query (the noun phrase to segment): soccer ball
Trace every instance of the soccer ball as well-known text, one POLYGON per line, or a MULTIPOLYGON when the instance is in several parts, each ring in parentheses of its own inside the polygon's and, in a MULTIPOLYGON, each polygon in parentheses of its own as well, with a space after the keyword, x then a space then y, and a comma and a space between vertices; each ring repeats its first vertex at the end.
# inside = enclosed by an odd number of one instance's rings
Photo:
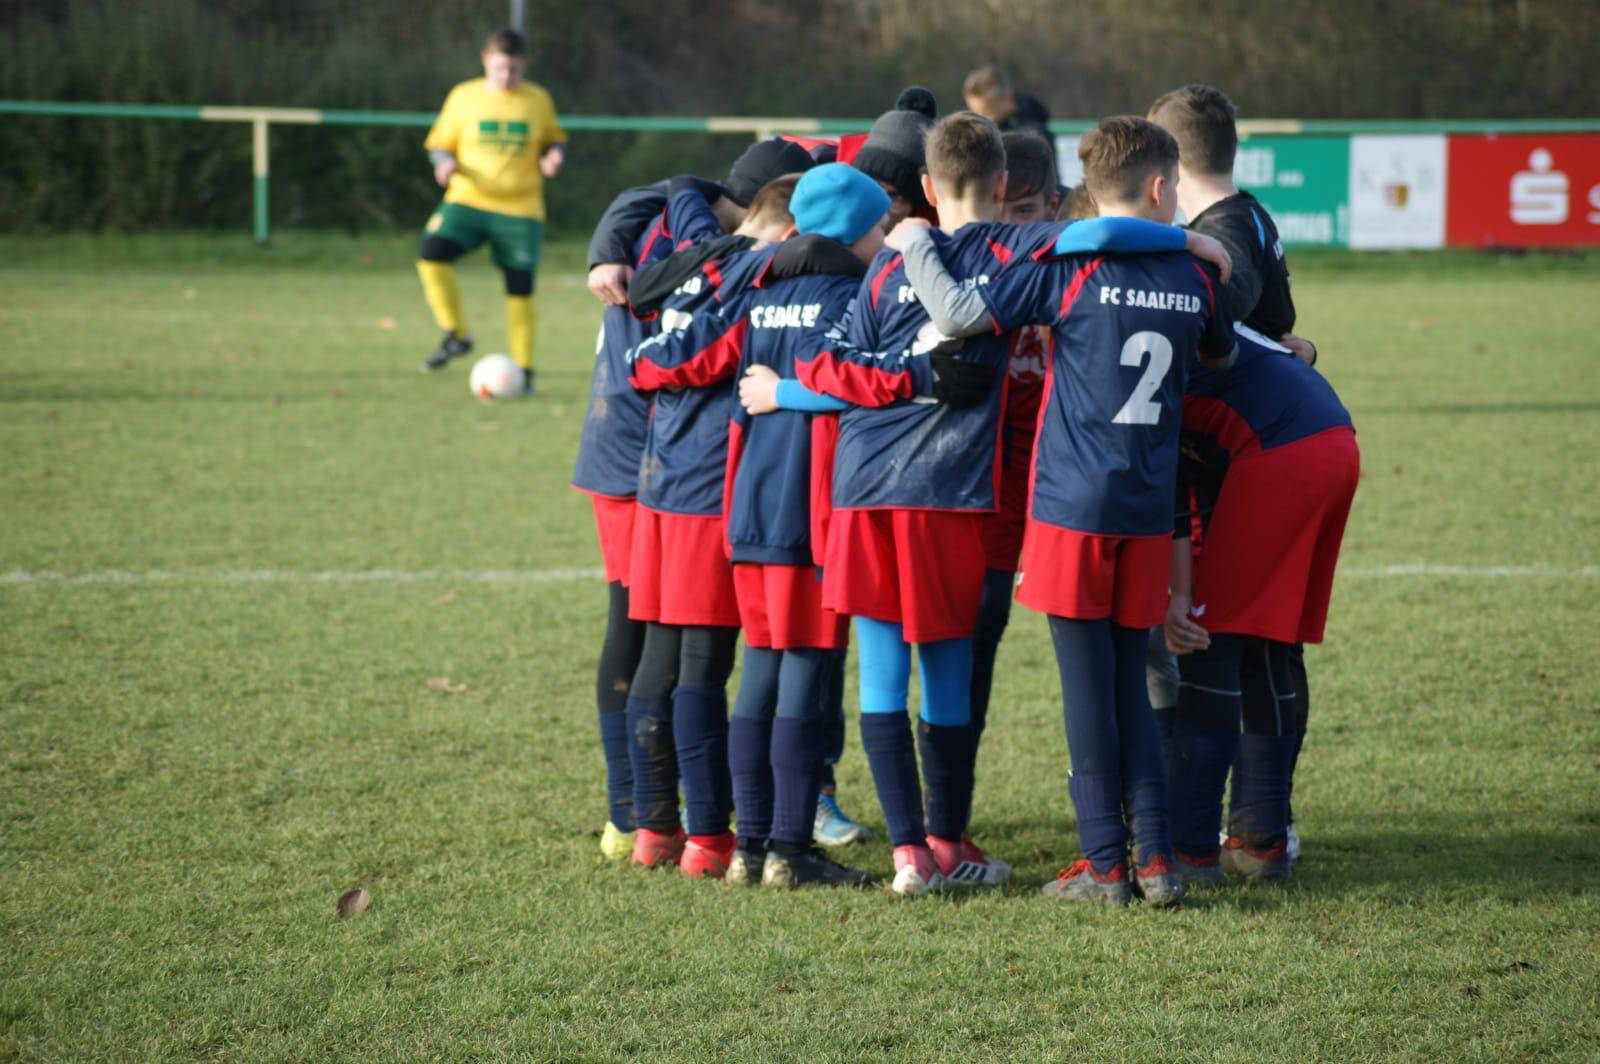
POLYGON ((470 374, 469 382, 471 393, 480 400, 488 401, 496 399, 519 398, 527 394, 525 373, 508 355, 497 353, 487 355, 477 361, 470 374))

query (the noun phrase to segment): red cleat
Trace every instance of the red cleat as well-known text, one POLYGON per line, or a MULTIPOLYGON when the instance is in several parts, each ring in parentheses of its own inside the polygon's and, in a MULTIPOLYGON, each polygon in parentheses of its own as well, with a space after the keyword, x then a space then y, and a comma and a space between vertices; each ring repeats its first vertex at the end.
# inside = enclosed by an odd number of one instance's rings
POLYGON ((686 875, 698 878, 724 878, 735 851, 737 837, 729 831, 718 834, 688 836, 679 861, 680 871, 686 875))
POLYGON ((636 829, 634 846, 631 857, 632 863, 645 867, 656 867, 677 864, 685 848, 686 834, 680 829, 670 834, 662 833, 641 827, 636 829))

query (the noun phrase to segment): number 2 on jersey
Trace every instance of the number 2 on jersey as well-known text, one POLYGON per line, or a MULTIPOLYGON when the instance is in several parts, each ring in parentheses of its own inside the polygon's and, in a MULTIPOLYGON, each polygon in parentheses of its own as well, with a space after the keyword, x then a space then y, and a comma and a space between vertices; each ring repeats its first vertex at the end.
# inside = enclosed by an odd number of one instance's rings
POLYGON ((1162 334, 1152 331, 1141 331, 1129 337, 1121 349, 1120 362, 1122 366, 1137 367, 1145 363, 1145 355, 1149 356, 1148 364, 1127 400, 1112 419, 1115 424, 1146 425, 1158 425, 1162 406, 1152 398, 1158 393, 1171 364, 1173 352, 1172 343, 1162 334))

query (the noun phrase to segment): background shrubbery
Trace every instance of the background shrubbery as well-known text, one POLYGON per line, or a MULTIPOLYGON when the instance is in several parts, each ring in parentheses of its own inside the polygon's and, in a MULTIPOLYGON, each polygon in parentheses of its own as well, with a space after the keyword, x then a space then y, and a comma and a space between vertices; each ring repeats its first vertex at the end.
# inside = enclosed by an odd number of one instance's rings
MULTIPOLYGON (((1345 4, 1150 3, 1026 0, 744 0, 619 0, 603 5, 530 0, 534 71, 565 113, 874 115, 908 82, 928 83, 946 109, 958 105, 960 78, 977 61, 997 57, 1060 118, 1133 111, 1175 84, 1201 79, 1225 87, 1246 115, 1349 118, 1542 117, 1595 113, 1600 27, 1582 0, 1354 0, 1345 4)), ((449 85, 474 73, 477 43, 507 12, 503 0, 52 0, 0 0, 0 98, 184 104, 244 104, 420 111, 435 109, 449 85)), ((0 127, 0 229, 25 230, 237 226, 249 217, 249 135, 243 127, 180 122, 13 118, 0 127)), ((274 222, 355 228, 417 225, 437 193, 422 161, 419 129, 279 128, 273 131, 274 222)), ((742 137, 587 134, 574 144, 567 176, 551 191, 556 229, 585 229, 617 188, 687 169, 717 174, 742 145, 742 137)))

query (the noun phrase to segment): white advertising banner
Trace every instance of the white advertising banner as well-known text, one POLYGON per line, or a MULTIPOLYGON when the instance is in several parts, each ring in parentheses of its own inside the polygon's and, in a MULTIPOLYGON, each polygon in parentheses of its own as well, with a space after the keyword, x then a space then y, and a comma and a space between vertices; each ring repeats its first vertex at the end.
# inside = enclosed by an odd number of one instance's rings
POLYGON ((1057 162, 1058 180, 1064 187, 1071 188, 1083 182, 1083 172, 1081 162, 1078 156, 1078 149, 1081 139, 1080 135, 1059 135, 1054 138, 1057 162))
POLYGON ((1357 136, 1350 138, 1349 177, 1350 215, 1349 246, 1356 249, 1437 248, 1445 244, 1446 137, 1439 135, 1395 136, 1357 136))

